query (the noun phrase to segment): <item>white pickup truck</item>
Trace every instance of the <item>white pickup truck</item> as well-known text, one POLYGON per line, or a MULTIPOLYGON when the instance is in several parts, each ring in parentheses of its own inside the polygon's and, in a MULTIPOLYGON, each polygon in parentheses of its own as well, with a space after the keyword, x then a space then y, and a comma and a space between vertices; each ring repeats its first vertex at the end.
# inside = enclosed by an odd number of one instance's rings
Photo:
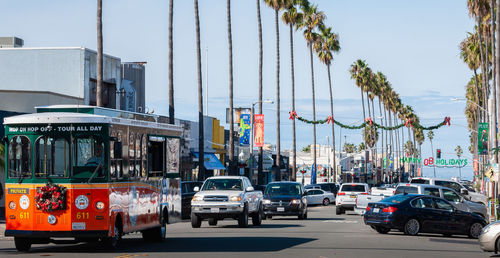
POLYGON ((208 219, 209 225, 216 226, 218 220, 222 220, 225 218, 232 218, 237 220, 240 228, 248 227, 248 217, 252 216, 252 224, 255 226, 261 225, 263 214, 262 200, 263 196, 262 191, 255 191, 247 177, 239 176, 218 176, 208 178, 204 183, 201 188, 195 186, 194 191, 197 192, 193 197, 191 204, 192 208, 191 213, 191 224, 193 228, 199 228, 204 219, 208 219))
POLYGON ((355 214, 363 215, 366 210, 368 203, 377 202, 378 202, 387 197, 392 196, 394 195, 395 191, 396 188, 390 187, 372 187, 371 190, 371 194, 369 195, 357 195, 355 204, 354 209, 355 214))

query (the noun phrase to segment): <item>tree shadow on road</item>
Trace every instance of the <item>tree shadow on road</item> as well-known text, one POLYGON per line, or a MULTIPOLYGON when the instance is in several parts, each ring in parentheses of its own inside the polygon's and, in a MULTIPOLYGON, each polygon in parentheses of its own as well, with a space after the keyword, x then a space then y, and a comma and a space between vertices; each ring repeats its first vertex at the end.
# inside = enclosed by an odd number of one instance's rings
MULTIPOLYGON (((154 252, 177 253, 192 253, 215 252, 275 252, 290 248, 316 240, 316 238, 275 237, 175 237, 167 238, 163 243, 146 243, 142 238, 128 238, 124 239, 119 249, 115 251, 111 251, 102 247, 97 243, 87 243, 72 245, 34 245, 29 253, 99 253, 103 252, 120 253, 150 253, 154 252)), ((0 249, 0 256, 5 255, 18 255, 23 256, 23 253, 18 252, 13 248, 4 248, 0 249)))

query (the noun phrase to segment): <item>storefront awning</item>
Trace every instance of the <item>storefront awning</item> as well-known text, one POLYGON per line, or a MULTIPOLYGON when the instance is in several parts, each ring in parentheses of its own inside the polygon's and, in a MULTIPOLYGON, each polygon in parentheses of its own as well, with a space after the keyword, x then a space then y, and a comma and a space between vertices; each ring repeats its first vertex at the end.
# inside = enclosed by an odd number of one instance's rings
MULTIPOLYGON (((204 153, 204 165, 207 170, 212 170, 219 169, 224 170, 226 169, 219 159, 212 153, 204 153)), ((199 158, 199 153, 197 152, 193 152, 194 156, 197 158, 199 158)))

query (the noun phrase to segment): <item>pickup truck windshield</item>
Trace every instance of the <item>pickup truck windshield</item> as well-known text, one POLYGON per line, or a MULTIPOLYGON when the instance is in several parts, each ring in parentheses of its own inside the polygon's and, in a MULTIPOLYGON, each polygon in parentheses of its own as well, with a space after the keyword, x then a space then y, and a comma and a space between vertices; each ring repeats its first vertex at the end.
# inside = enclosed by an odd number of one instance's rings
POLYGON ((242 185, 242 181, 239 179, 208 179, 204 184, 202 188, 202 191, 211 190, 229 190, 242 191, 243 189, 242 185))
POLYGON ((300 185, 296 184, 269 184, 266 189, 265 194, 270 196, 285 195, 300 195, 300 185))
POLYGON ((365 186, 363 185, 342 185, 341 192, 365 192, 365 186))

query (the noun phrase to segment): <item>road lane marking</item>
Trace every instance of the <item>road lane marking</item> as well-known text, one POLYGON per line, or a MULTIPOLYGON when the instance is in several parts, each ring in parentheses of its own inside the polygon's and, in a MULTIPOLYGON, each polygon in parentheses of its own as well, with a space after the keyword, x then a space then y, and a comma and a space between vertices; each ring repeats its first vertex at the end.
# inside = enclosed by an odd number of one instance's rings
POLYGON ((338 220, 326 220, 322 222, 327 223, 359 223, 359 221, 354 221, 338 220))

